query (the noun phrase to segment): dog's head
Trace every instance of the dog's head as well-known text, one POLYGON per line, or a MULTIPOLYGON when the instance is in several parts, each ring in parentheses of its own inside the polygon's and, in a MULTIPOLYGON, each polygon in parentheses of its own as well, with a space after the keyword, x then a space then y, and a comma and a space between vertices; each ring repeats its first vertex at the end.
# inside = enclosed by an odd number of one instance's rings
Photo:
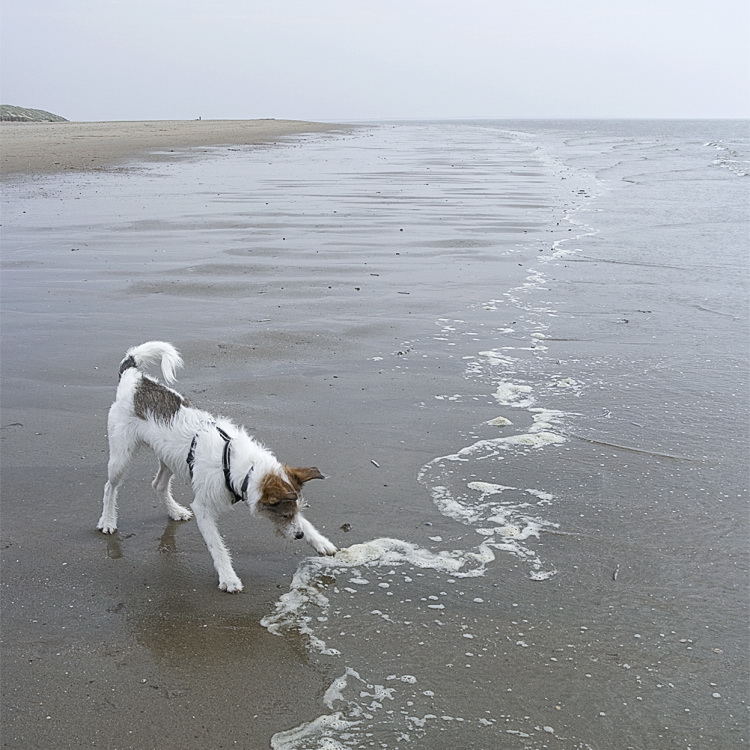
POLYGON ((260 489, 261 495, 257 505, 257 510, 274 522, 279 533, 283 536, 290 539, 302 539, 304 535, 298 516, 299 512, 304 506, 304 499, 302 495, 302 486, 311 479, 323 479, 321 472, 316 467, 298 468, 283 466, 279 473, 268 473, 261 482, 260 489))

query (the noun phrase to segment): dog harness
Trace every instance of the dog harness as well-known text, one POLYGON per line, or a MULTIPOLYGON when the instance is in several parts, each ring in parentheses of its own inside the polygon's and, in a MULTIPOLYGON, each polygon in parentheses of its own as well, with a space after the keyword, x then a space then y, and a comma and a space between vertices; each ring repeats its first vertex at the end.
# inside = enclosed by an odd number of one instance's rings
MULTIPOLYGON (((239 495, 231 482, 230 460, 231 452, 231 437, 213 421, 210 425, 214 426, 224 441, 224 446, 222 454, 222 468, 226 486, 233 497, 232 504, 243 501, 247 501, 247 489, 254 466, 251 466, 242 483, 239 495)), ((196 433, 192 440, 187 457, 187 463, 191 479, 193 479, 193 472, 195 460, 195 453, 198 437, 200 433, 196 433)))

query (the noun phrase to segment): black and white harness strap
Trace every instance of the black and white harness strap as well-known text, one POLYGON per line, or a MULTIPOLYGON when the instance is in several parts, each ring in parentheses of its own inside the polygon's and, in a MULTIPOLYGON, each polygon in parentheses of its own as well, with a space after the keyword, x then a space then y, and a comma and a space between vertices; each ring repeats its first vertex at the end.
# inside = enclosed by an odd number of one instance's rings
MULTIPOLYGON (((231 481, 230 456, 231 458, 231 437, 222 429, 214 423, 213 425, 225 442, 222 454, 222 468, 226 487, 233 496, 232 503, 247 501, 247 490, 253 469, 252 465, 243 480, 239 494, 235 489, 231 481)), ((195 452, 198 438, 200 433, 196 433, 191 443, 187 458, 187 463, 192 481, 195 459, 195 452)))

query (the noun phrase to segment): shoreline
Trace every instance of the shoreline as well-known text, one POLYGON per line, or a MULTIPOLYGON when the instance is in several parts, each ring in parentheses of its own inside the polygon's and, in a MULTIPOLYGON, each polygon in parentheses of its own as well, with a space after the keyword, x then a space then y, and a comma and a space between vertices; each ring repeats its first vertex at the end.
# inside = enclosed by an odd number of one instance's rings
POLYGON ((199 147, 243 146, 274 142, 291 135, 338 131, 353 126, 293 120, 257 119, 253 120, 175 120, 49 123, 0 122, 0 141, 2 148, 0 159, 0 175, 3 179, 20 176, 106 169, 131 161, 162 161, 173 151, 199 147))

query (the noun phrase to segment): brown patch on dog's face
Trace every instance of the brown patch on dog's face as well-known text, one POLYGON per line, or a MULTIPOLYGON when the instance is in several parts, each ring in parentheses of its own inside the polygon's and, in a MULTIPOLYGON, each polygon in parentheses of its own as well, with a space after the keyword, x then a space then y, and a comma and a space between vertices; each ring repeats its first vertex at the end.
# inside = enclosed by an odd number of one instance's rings
POLYGON ((293 503, 296 505, 298 497, 298 491, 276 474, 267 474, 261 484, 261 496, 259 502, 262 508, 275 510, 283 503, 293 503))
POLYGON ((278 475, 273 473, 266 476, 261 483, 260 489, 261 495, 258 505, 258 509, 264 512, 276 522, 285 524, 293 521, 301 507, 301 495, 302 485, 309 480, 324 477, 316 467, 302 468, 296 468, 284 466, 285 473, 289 480, 288 482, 278 475))
POLYGON ((289 534, 295 534, 296 520, 300 507, 299 494, 291 485, 275 474, 269 474, 263 480, 260 487, 261 493, 257 508, 262 514, 276 525, 278 533, 288 538, 292 538, 289 534))

